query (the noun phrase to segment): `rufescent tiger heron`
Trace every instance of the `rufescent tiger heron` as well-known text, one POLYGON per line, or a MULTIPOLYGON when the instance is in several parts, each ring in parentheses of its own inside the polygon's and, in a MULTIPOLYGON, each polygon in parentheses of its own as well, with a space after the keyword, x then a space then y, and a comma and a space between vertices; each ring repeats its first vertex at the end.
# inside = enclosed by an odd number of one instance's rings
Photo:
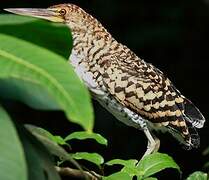
POLYGON ((76 73, 84 82, 95 99, 118 119, 127 125, 132 126, 143 131, 148 139, 147 149, 144 156, 159 150, 160 141, 151 133, 153 129, 167 130, 183 144, 189 149, 199 147, 199 137, 196 128, 202 128, 204 124, 205 119, 198 109, 184 96, 180 93, 169 79, 157 68, 141 59, 126 46, 115 40, 99 21, 79 7, 73 4, 60 4, 44 9, 22 8, 4 9, 7 11, 17 14, 35 17, 51 21, 65 24, 71 29, 73 38, 73 48, 69 59, 76 73))

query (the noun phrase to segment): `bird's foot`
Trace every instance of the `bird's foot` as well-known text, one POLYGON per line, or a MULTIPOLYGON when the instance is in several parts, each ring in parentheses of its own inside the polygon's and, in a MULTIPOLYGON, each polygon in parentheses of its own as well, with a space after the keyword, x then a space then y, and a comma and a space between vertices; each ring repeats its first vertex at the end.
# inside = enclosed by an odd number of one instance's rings
POLYGON ((151 134, 151 132, 147 129, 145 129, 144 132, 148 140, 147 150, 146 151, 141 159, 142 159, 148 155, 152 154, 153 153, 158 152, 158 151, 160 147, 160 140, 158 138, 151 134))
POLYGON ((157 138, 153 139, 154 141, 148 143, 147 149, 142 158, 143 160, 144 157, 153 153, 158 152, 158 151, 160 147, 160 140, 157 138))

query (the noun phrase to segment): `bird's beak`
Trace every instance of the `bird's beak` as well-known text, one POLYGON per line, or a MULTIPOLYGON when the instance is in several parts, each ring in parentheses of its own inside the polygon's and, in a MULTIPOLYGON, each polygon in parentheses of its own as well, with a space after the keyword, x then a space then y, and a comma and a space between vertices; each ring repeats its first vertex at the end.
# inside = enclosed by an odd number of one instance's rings
POLYGON ((3 9, 6 11, 16 14, 21 15, 34 17, 44 19, 55 22, 63 22, 64 20, 59 14, 56 10, 57 9, 44 9, 28 8, 10 8, 8 9, 3 9))

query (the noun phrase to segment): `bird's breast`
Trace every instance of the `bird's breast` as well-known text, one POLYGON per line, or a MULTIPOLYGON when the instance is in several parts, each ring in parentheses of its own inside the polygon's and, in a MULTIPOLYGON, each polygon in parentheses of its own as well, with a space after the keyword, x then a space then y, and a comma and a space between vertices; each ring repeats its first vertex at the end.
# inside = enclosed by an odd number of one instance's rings
POLYGON ((103 84, 102 75, 102 69, 97 64, 90 62, 88 58, 81 54, 79 54, 75 51, 73 50, 69 59, 72 66, 73 66, 74 70, 78 76, 86 85, 89 89, 90 91, 93 90, 97 89, 98 90, 105 91, 105 88, 103 84))

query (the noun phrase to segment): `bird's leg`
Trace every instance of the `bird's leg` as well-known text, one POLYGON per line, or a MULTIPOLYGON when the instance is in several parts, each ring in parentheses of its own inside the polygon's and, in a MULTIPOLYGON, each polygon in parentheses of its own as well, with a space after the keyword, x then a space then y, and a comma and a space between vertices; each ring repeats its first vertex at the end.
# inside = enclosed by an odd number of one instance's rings
POLYGON ((145 134, 148 140, 148 142, 147 149, 142 158, 143 158, 148 155, 154 152, 157 152, 159 150, 160 144, 160 140, 153 135, 151 133, 147 125, 147 124, 146 120, 142 118, 142 117, 135 113, 131 111, 133 113, 127 112, 131 110, 127 110, 125 111, 129 114, 129 118, 130 117, 132 121, 136 123, 138 127, 138 129, 143 130, 143 131, 145 134))
POLYGON ((150 154, 158 151, 160 146, 160 140, 151 134, 151 133, 147 127, 143 129, 144 132, 148 140, 148 142, 147 149, 142 158, 142 159, 146 156, 150 154))

